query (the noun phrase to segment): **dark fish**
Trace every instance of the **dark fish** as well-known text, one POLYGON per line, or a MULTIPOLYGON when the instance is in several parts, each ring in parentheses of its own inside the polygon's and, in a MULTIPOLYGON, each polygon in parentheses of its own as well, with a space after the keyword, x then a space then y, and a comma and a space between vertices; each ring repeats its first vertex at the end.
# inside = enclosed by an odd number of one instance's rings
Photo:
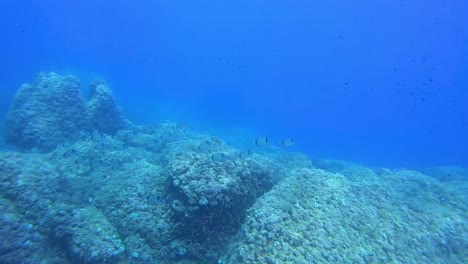
POLYGON ((152 193, 148 195, 148 202, 153 205, 158 205, 163 203, 164 201, 163 197, 159 194, 155 192, 152 192, 152 193))
POLYGON ((206 140, 207 141, 202 141, 204 142, 200 143, 198 148, 200 151, 204 151, 208 149, 212 146, 212 143, 210 141, 206 140))
POLYGON ((131 132, 127 132, 125 135, 125 139, 127 140, 132 138, 136 136, 137 134, 137 132, 135 131, 129 131, 131 132))
POLYGON ((252 155, 252 151, 250 149, 246 149, 248 150, 245 150, 239 153, 238 156, 241 159, 243 159, 251 156, 252 155))
POLYGON ((282 139, 281 144, 283 146, 290 146, 295 144, 295 142, 293 138, 287 138, 283 140, 282 139))
POLYGON ((66 151, 63 155, 63 157, 67 158, 75 156, 79 154, 79 152, 75 149, 70 149, 66 151))
POLYGON ((260 146, 265 145, 267 145, 269 143, 269 139, 266 137, 259 137, 261 138, 257 138, 255 141, 255 144, 260 146))
POLYGON ((224 153, 216 153, 211 156, 211 159, 216 162, 223 162, 227 160, 228 158, 228 156, 224 153))

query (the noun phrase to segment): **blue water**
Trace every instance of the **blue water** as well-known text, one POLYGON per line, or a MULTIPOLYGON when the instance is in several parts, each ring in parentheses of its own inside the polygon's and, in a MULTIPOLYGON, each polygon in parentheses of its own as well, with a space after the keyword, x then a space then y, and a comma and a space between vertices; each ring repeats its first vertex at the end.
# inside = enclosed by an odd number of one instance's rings
POLYGON ((114 92, 127 117, 136 123, 154 123, 162 120, 185 121, 196 130, 222 134, 228 140, 248 140, 265 135, 276 141, 292 136, 297 142, 293 149, 313 157, 342 159, 372 166, 411 167, 446 165, 468 166, 468 73, 468 2, 463 0, 397 1, 384 0, 380 1, 269 1, 251 0, 225 1, 170 1, 166 0, 114 1, 26 1, 18 0, 0 2, 0 60, 0 113, 6 112, 17 88, 24 82, 32 82, 39 71, 71 73, 80 78, 84 91, 89 80, 97 77, 106 80, 114 92))
POLYGON ((0 206, 0 263, 159 263, 163 264, 324 263, 467 263, 468 123, 468 2, 464 0, 365 1, 245 0, 230 1, 124 0, 36 1, 0 0, 0 206), (293 146, 281 146, 283 139, 295 140, 293 146))

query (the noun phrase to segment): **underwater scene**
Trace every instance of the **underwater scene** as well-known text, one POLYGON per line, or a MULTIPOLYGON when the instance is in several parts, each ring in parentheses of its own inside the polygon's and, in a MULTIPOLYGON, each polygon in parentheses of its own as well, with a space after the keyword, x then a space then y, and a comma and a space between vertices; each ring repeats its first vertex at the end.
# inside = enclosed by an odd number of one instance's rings
POLYGON ((230 1, 106 0, 57 1, 0 1, 0 59, 0 264, 145 263, 178 264, 385 263, 468 263, 468 1, 458 0, 305 1, 245 0, 230 1))

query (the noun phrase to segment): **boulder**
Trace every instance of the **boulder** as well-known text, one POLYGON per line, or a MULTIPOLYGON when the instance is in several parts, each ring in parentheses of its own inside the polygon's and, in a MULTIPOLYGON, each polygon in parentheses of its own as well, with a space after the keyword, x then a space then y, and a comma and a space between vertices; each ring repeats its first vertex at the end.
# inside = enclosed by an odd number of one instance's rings
POLYGON ((29 149, 37 147, 40 151, 48 151, 54 149, 57 145, 77 137, 79 131, 87 128, 87 109, 79 88, 79 80, 72 75, 63 76, 53 73, 40 74, 33 85, 25 84, 18 90, 12 106, 6 117, 4 135, 6 143, 14 145, 22 149, 29 149))
POLYGON ((120 109, 117 105, 115 101, 111 91, 107 85, 103 81, 97 80, 99 81, 93 81, 90 85, 90 100, 87 104, 89 116, 89 123, 92 128, 97 130, 103 133, 113 135, 119 130, 127 126, 128 122, 126 119, 124 119, 120 109))

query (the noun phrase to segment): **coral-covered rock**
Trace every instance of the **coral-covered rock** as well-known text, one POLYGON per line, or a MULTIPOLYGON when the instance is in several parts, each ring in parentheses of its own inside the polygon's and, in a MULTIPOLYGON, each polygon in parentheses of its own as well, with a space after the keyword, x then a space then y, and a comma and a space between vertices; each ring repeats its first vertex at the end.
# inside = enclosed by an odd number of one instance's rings
POLYGON ((15 145, 23 149, 30 149, 36 147, 43 151, 47 151, 66 141, 76 138, 78 131, 86 128, 86 107, 79 89, 79 80, 71 75, 67 76, 61 76, 53 72, 46 74, 39 74, 34 85, 25 84, 18 90, 12 106, 6 118, 4 135, 7 143, 15 145))
POLYGON ((123 118, 121 111, 118 107, 110 90, 106 84, 102 81, 93 81, 90 85, 90 100, 88 103, 89 119, 91 127, 100 131, 107 134, 115 134, 119 130, 123 128, 127 125, 128 121, 123 118))
POLYGON ((7 153, 0 153, 0 213, 0 236, 3 240, 0 246, 0 263, 67 263, 56 244, 48 239, 48 234, 52 230, 50 224, 54 216, 51 212, 51 207, 55 202, 59 193, 58 180, 59 175, 54 170, 54 166, 45 161, 40 154, 7 153), (55 262, 49 262, 46 258, 53 258, 55 262))
POLYGON ((57 199, 58 194, 61 190, 61 177, 55 170, 55 166, 46 161, 40 154, 30 154, 8 153, 0 153, 0 195, 15 202, 16 207, 19 211, 28 213, 28 219, 40 227, 42 231, 48 231, 50 207, 57 199))
POLYGON ((216 138, 209 138, 194 143, 190 141, 173 147, 167 155, 168 163, 166 170, 170 184, 171 194, 173 201, 171 202, 172 220, 175 224, 171 232, 178 239, 170 254, 175 258, 213 258, 209 261, 214 261, 220 248, 226 244, 226 240, 238 230, 244 218, 245 212, 255 199, 273 186, 278 178, 274 165, 269 168, 260 164, 254 159, 239 158, 234 149, 229 148, 220 140, 216 138), (209 149, 200 150, 200 144, 210 145, 209 149))
POLYGON ((463 213, 466 209, 462 200, 448 198, 449 192, 437 180, 413 171, 396 171, 378 175, 370 169, 357 168, 348 170, 346 176, 315 169, 303 169, 291 171, 290 175, 261 197, 248 211, 246 220, 238 233, 227 248, 225 255, 218 261, 219 264, 246 263, 387 263, 394 261, 401 263, 464 263, 467 242, 464 236, 466 229, 463 213), (450 204, 450 210, 440 210, 445 204, 450 204), (353 175, 351 182, 348 175, 353 175))
POLYGON ((19 89, 9 112, 6 117, 4 136, 6 142, 25 150, 36 148, 43 152, 51 151, 57 146, 65 142, 77 140, 82 130, 97 130, 106 134, 115 134, 118 130, 127 126, 131 123, 124 118, 112 95, 111 91, 103 81, 93 81, 90 85, 90 102, 85 102, 79 88, 79 80, 72 75, 63 76, 53 73, 40 74, 33 85, 25 84, 19 89))
POLYGON ((0 197, 0 209, 2 213, 0 215, 0 236, 2 239, 2 243, 0 243, 0 263, 17 263, 21 260, 25 263, 41 263, 46 255, 46 247, 45 238, 40 235, 37 231, 37 227, 30 223, 19 214, 13 203, 0 197))
POLYGON ((58 239, 62 239, 69 254, 75 258, 79 263, 114 263, 122 257, 125 250, 125 248, 115 228, 109 223, 104 215, 100 211, 93 207, 79 208, 67 208, 64 205, 64 209, 58 212, 55 220, 58 224, 57 225, 55 234, 58 239))

